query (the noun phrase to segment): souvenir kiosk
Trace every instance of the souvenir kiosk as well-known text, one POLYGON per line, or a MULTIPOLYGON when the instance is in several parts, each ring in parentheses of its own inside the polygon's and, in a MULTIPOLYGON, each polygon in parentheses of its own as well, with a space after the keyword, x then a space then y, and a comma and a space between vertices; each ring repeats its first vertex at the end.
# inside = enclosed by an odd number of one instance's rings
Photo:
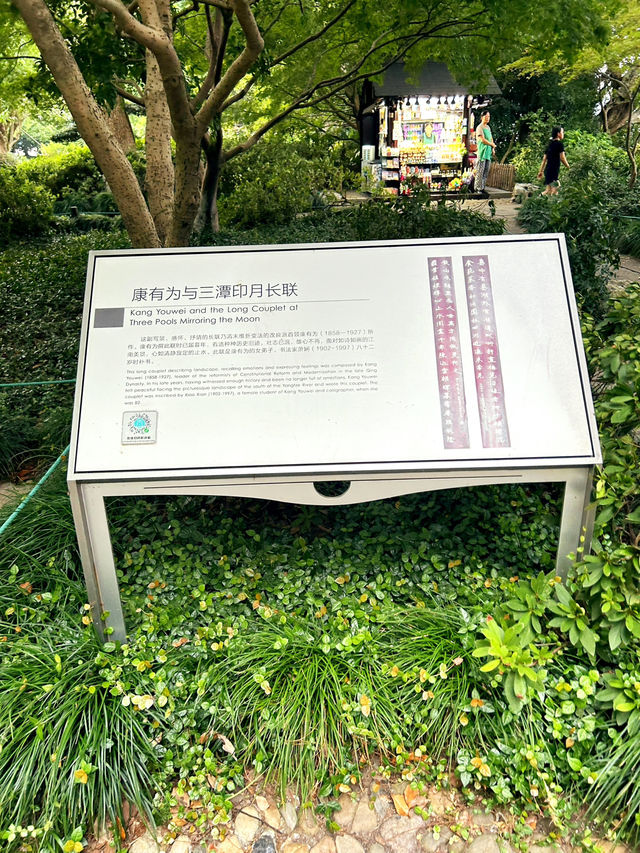
POLYGON ((457 83, 443 63, 427 62, 418 73, 411 74, 401 62, 389 67, 380 85, 367 81, 363 89, 363 100, 366 104, 363 110, 361 128, 362 152, 362 173, 366 185, 376 186, 381 183, 390 194, 410 194, 415 187, 424 186, 436 192, 457 192, 470 181, 475 161, 475 143, 474 132, 477 111, 489 104, 491 96, 501 92, 492 76, 484 86, 482 95, 469 94, 469 87, 457 83))

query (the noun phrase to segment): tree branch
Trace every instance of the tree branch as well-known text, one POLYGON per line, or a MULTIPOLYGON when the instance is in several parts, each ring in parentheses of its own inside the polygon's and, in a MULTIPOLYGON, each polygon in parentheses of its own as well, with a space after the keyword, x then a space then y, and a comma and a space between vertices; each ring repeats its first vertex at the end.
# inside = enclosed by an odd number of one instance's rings
POLYGON ((356 0, 350 0, 337 15, 322 28, 279 56, 271 63, 270 67, 272 68, 281 63, 292 55, 300 50, 307 45, 319 39, 342 19, 353 5, 355 5, 356 0))
POLYGON ((405 57, 411 48, 424 38, 456 38, 466 35, 476 34, 475 26, 477 14, 464 19, 439 23, 426 30, 422 30, 386 41, 379 45, 379 38, 373 42, 369 49, 351 69, 343 74, 317 83, 298 96, 291 104, 269 120, 245 140, 222 154, 221 158, 222 162, 227 162, 250 148, 271 129, 295 111, 315 106, 338 94, 346 88, 366 78, 376 76, 384 72, 394 63, 405 57), (360 71, 370 56, 387 46, 400 41, 404 43, 391 57, 376 68, 360 71), (468 29, 461 34, 457 32, 455 36, 437 34, 454 26, 462 26, 468 29), (314 94, 325 88, 329 90, 313 98, 314 94))
POLYGON ((240 56, 235 59, 211 94, 203 104, 196 116, 198 126, 203 134, 213 116, 231 92, 253 64, 264 48, 264 42, 252 12, 250 0, 230 0, 236 16, 245 36, 245 46, 240 56))
POLYGON ((280 19, 286 10, 288 8, 294 4, 291 2, 284 2, 277 13, 272 20, 266 27, 262 27, 261 31, 264 37, 266 37, 273 27, 280 19))
POLYGON ((146 103, 142 97, 136 96, 122 88, 118 84, 114 83, 114 88, 118 95, 119 95, 126 100, 139 106, 144 107, 146 103))
MULTIPOLYGON (((344 8, 329 22, 320 30, 303 40, 275 59, 270 64, 270 69, 281 63, 286 59, 293 55, 307 45, 320 38, 341 20, 346 14, 351 7, 355 4, 356 0, 350 0, 344 8)), ((258 79, 254 77, 246 83, 242 90, 225 101, 220 110, 222 112, 245 97, 258 79)), ((270 26, 274 24, 287 7, 292 4, 285 4, 281 9, 275 19, 270 26)))
POLYGON ((209 43, 211 48, 209 66, 206 76, 198 92, 191 102, 191 108, 194 113, 200 108, 211 91, 212 87, 218 84, 220 80, 225 52, 232 20, 231 16, 227 13, 217 10, 215 26, 211 22, 209 7, 206 7, 209 43))
POLYGON ((233 11, 231 3, 224 0, 198 0, 203 5, 210 6, 214 7, 223 11, 233 11))
POLYGON ((128 11, 126 6, 119 0, 89 0, 90 3, 103 11, 112 14, 117 24, 121 31, 132 37, 136 41, 143 46, 153 51, 157 47, 157 43, 159 36, 157 30, 140 22, 128 11))

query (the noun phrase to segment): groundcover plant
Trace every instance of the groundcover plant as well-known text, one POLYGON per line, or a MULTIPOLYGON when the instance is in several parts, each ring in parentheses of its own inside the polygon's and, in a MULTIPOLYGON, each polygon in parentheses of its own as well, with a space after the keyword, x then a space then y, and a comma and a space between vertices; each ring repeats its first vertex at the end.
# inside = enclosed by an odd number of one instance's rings
POLYGON ((598 513, 594 554, 578 560, 565 584, 554 573, 560 496, 554 486, 494 487, 415 496, 350 507, 329 509, 211 498, 110 499, 108 508, 129 635, 127 645, 98 644, 88 612, 62 471, 21 512, 0 541, 0 831, 5 850, 80 850, 96 822, 110 824, 119 843, 125 828, 124 800, 176 833, 191 825, 212 835, 231 815, 230 796, 244 785, 249 771, 282 786, 293 784, 330 819, 338 794, 352 787, 373 756, 385 774, 400 774, 409 784, 450 784, 454 773, 466 795, 524 815, 547 815, 564 833, 577 805, 589 798, 603 824, 637 841, 640 688, 638 442, 640 371, 640 288, 635 284, 610 303, 603 319, 582 318, 605 460, 595 482, 598 513))

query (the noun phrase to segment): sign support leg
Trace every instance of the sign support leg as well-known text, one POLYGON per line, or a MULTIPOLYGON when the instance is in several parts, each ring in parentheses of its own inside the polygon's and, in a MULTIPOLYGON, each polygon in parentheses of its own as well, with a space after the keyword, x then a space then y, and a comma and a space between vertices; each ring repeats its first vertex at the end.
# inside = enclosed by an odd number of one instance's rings
POLYGON ((558 575, 565 579, 573 562, 569 555, 577 553, 579 547, 581 554, 589 553, 595 512, 594 508, 589 509, 593 477, 593 466, 573 469, 566 481, 557 553, 556 570, 558 575))
POLYGON ((102 641, 126 642, 126 632, 105 507, 104 497, 95 490, 80 483, 69 481, 69 488, 71 503, 77 534, 79 548, 92 616, 95 628, 102 641))

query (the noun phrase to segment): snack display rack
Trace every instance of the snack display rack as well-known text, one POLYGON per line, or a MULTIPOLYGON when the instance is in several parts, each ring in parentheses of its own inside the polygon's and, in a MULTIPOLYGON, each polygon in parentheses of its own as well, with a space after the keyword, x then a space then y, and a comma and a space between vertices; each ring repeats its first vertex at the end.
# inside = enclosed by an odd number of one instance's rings
POLYGON ((378 147, 380 164, 379 179, 389 193, 407 195, 420 185, 439 192, 457 191, 471 177, 466 142, 470 113, 466 108, 465 99, 459 96, 437 98, 417 97, 400 99, 395 102, 380 104, 378 112, 378 147))

